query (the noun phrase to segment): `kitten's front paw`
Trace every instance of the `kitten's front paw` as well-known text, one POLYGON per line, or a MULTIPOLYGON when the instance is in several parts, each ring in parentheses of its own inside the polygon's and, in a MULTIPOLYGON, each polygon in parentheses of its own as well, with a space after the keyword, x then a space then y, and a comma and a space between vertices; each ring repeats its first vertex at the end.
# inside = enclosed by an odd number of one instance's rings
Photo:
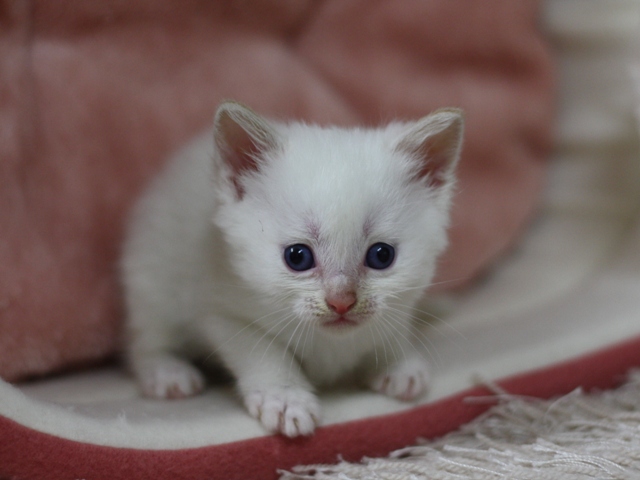
POLYGON ((390 371, 377 375, 370 384, 371 388, 375 391, 400 400, 409 401, 416 399, 425 393, 428 387, 429 371, 428 366, 424 361, 418 360, 414 360, 396 365, 390 371))
POLYGON ((315 395, 301 388, 287 387, 269 387, 264 389, 250 392, 245 396, 244 401, 249 413, 261 422, 265 428, 271 432, 280 433, 288 437, 293 437, 311 435, 320 421, 320 408, 319 403, 315 395))
POLYGON ((143 360, 135 367, 141 389, 144 396, 153 398, 174 399, 189 397, 200 393, 204 388, 205 383, 204 378, 200 371, 188 362, 179 358, 164 355, 143 360))

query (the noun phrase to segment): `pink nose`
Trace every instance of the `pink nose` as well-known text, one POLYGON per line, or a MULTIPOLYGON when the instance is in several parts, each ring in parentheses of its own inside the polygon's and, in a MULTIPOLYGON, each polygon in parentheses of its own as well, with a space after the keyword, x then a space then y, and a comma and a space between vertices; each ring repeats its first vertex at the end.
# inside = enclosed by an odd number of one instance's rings
POLYGON ((326 302, 330 309, 338 314, 342 315, 348 312, 355 305, 356 301, 356 296, 353 294, 346 294, 338 297, 326 298, 326 302))

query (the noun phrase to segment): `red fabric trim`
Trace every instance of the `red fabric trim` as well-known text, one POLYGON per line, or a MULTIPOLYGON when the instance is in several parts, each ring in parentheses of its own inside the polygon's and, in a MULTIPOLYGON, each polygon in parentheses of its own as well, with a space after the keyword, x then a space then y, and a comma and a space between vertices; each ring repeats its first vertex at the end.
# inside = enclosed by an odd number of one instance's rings
MULTIPOLYGON (((275 436, 194 449, 153 451, 107 447, 81 443, 60 438, 27 428, 4 417, 0 417, 0 478, 19 480, 63 479, 122 480, 153 478, 158 480, 203 479, 244 480, 277 478, 277 469, 288 469, 299 464, 336 462, 339 453, 347 460, 358 461, 364 456, 383 456, 394 450, 414 443, 417 437, 433 438, 454 430, 486 410, 489 405, 471 405, 462 401, 465 397, 489 394, 485 388, 474 388, 448 398, 401 413, 365 419, 321 428, 312 438, 293 441, 275 436)), ((510 393, 544 398, 567 393, 578 387, 606 389, 621 384, 629 367, 640 365, 640 337, 579 358, 505 379, 498 383, 510 393)))

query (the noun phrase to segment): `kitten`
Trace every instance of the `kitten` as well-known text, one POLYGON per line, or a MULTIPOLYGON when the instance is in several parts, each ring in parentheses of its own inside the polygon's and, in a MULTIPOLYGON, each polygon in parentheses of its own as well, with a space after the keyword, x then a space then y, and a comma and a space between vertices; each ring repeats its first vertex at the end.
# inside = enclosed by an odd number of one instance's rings
POLYGON ((332 384, 350 376, 365 380, 374 390, 406 401, 421 395, 427 386, 428 367, 420 352, 420 334, 413 323, 412 309, 432 278, 437 257, 444 248, 456 165, 464 126, 461 110, 442 109, 413 123, 393 123, 382 129, 320 127, 297 123, 285 124, 268 120, 236 102, 224 102, 216 112, 213 137, 208 134, 184 149, 155 180, 135 208, 124 248, 123 269, 129 333, 128 360, 145 396, 175 398, 196 394, 204 388, 203 375, 181 355, 214 354, 233 375, 247 410, 269 430, 291 437, 311 434, 320 421, 320 409, 313 387, 332 384))

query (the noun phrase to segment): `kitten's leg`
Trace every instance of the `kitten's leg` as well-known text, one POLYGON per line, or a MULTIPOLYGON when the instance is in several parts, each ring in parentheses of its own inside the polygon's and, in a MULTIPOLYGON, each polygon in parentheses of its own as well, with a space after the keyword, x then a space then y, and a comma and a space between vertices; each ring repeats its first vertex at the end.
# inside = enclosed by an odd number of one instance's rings
POLYGON ((373 376, 369 384, 372 390, 403 401, 411 401, 423 395, 427 391, 430 374, 428 362, 422 356, 418 346, 414 345, 409 338, 398 338, 393 340, 394 353, 398 360, 395 364, 391 364, 373 376))
POLYGON ((423 359, 416 357, 398 362, 397 364, 390 366, 388 370, 377 374, 370 383, 371 389, 375 391, 400 400, 407 401, 413 400, 423 395, 427 391, 429 376, 429 369, 427 364, 423 359))
POLYGON ((159 398, 172 399, 188 397, 199 393, 203 390, 205 383, 202 373, 188 361, 171 352, 173 343, 169 332, 162 328, 156 323, 152 325, 148 323, 144 328, 130 328, 127 360, 130 368, 136 378, 143 395, 152 398, 159 398))
POLYGON ((312 434, 320 420, 320 407, 311 385, 301 371, 299 363, 283 345, 272 337, 266 336, 264 331, 228 320, 217 318, 208 323, 205 329, 207 336, 226 366, 237 380, 237 387, 250 414, 261 422, 268 431, 293 437, 312 434))
POLYGON ((200 371, 186 360, 170 353, 162 352, 148 353, 137 357, 135 361, 131 361, 131 366, 144 396, 154 398, 175 399, 188 397, 198 394, 203 390, 205 383, 204 378, 200 371))

